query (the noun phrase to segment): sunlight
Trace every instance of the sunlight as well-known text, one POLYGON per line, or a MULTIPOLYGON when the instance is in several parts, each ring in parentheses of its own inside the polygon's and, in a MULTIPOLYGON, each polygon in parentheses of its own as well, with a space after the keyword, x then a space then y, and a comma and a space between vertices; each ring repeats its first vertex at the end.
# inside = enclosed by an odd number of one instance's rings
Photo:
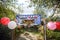
MULTIPOLYGON (((18 0, 18 4, 20 4, 20 5, 23 8, 23 13, 21 13, 21 14, 33 14, 34 7, 27 8, 29 6, 30 0, 18 0)), ((20 14, 20 13, 19 14, 20 14)))
POLYGON ((30 2, 29 1, 31 0, 16 0, 20 3, 30 2))

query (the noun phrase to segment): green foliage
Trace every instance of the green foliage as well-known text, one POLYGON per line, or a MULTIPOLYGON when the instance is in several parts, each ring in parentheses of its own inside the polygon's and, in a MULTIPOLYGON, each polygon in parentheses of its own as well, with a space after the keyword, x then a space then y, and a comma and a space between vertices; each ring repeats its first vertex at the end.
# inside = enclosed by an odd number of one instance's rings
MULTIPOLYGON (((45 10, 42 10, 41 6, 42 8, 42 6, 46 8, 48 8, 48 9, 53 7, 54 9, 53 8, 54 14, 53 12, 52 17, 55 13, 55 10, 58 10, 55 8, 60 8, 60 0, 31 0, 31 4, 34 4, 32 5, 36 7, 34 12, 38 14, 38 13, 42 15, 42 17, 46 18, 45 17, 47 16, 44 11, 45 10)), ((55 21, 56 21, 56 17, 52 20, 55 21)))
POLYGON ((42 5, 46 7, 50 7, 49 8, 55 5, 57 5, 57 7, 60 7, 59 5, 60 5, 59 1, 60 2, 59 0, 31 0, 31 2, 33 2, 36 6, 36 4, 40 6, 42 6, 42 5))
MULTIPOLYGON (((31 0, 32 4, 34 4, 36 8, 34 12, 37 13, 44 14, 42 16, 46 17, 45 16, 47 15, 43 13, 44 11, 45 10, 41 11, 43 9, 40 7, 44 6, 43 7, 51 8, 56 6, 54 5, 57 5, 56 8, 60 8, 60 1, 58 0, 31 0), (38 8, 38 9, 37 10, 37 8, 38 8)), ((55 8, 54 10, 56 10, 55 8)))
POLYGON ((41 9, 43 8, 37 8, 36 6, 36 9, 34 11, 35 14, 39 14, 43 16, 40 17, 45 18, 46 17, 46 13, 41 9))
POLYGON ((47 29, 47 40, 60 40, 60 31, 56 30, 52 31, 47 29))
MULTIPOLYGON (((0 40, 7 40, 11 40, 12 36, 11 34, 11 30, 10 29, 9 30, 7 26, 0 24, 0 40), (1 36, 2 34, 2 38, 1 36), (5 38, 6 39, 4 39, 4 38, 5 38)), ((0 18, 5 17, 9 17, 11 19, 9 20, 14 20, 15 18, 15 13, 11 10, 7 8, 0 3, 0 18)))
POLYGON ((0 6, 0 18, 5 17, 9 17, 12 21, 15 17, 15 14, 12 10, 8 9, 1 5, 0 6))

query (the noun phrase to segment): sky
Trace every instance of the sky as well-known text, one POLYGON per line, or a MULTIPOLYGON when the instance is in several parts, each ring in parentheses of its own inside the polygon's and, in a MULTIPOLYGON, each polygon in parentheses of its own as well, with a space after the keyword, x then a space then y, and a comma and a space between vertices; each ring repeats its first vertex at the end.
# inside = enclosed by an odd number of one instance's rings
MULTIPOLYGON (((34 14, 33 11, 34 11, 34 7, 28 8, 27 8, 30 2, 30 0, 18 0, 18 5, 19 3, 22 7, 24 11, 22 14, 34 14)), ((49 16, 53 13, 53 8, 47 9, 49 8, 44 8, 45 13, 49 16)))
MULTIPOLYGON (((28 7, 30 3, 30 0, 17 0, 18 5, 20 5, 22 9, 23 8, 23 13, 21 13, 21 14, 33 14, 34 7, 28 7)), ((20 13, 19 14, 20 14, 20 13)))
MULTIPOLYGON (((19 13, 21 12, 19 10, 14 8, 13 10, 18 14, 23 14, 27 15, 30 14, 34 14, 33 11, 34 11, 34 7, 32 6, 33 7, 28 7, 30 3, 30 0, 18 0, 14 3, 16 3, 16 7, 20 6, 23 10, 23 13, 19 13)), ((53 8, 47 9, 49 8, 42 8, 47 15, 47 16, 51 16, 49 15, 53 14, 53 8)))

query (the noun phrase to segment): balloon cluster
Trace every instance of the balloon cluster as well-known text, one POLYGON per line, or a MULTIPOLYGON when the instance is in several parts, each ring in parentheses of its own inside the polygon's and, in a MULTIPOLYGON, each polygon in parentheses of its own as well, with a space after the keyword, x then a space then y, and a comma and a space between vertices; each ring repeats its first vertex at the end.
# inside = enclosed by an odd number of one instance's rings
POLYGON ((60 22, 48 22, 47 27, 49 30, 60 30, 60 22))
POLYGON ((8 25, 8 28, 11 29, 15 29, 17 25, 15 21, 9 21, 11 20, 7 17, 4 17, 0 19, 0 23, 3 25, 8 25))

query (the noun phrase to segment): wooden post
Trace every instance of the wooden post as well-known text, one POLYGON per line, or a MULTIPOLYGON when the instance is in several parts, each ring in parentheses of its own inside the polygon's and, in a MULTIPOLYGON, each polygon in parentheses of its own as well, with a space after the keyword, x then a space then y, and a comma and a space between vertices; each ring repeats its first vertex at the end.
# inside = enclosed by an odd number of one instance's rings
POLYGON ((44 40, 46 40, 46 24, 44 24, 44 40))
POLYGON ((15 31, 16 30, 12 30, 12 40, 16 40, 15 31))
POLYGON ((43 19, 44 25, 44 40, 46 40, 46 19, 43 19))

